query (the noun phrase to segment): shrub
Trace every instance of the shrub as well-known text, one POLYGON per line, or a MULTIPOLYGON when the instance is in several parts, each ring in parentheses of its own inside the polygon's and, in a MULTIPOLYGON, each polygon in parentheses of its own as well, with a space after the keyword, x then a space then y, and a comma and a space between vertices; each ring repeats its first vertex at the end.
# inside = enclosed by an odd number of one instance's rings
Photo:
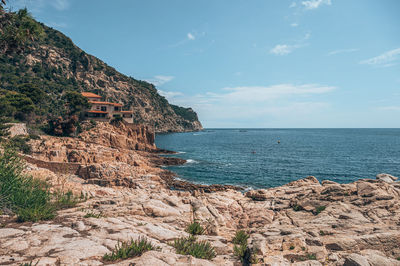
POLYGON ((56 209, 63 209, 75 207, 78 203, 83 202, 82 197, 80 198, 73 195, 72 191, 67 191, 66 193, 64 192, 58 191, 53 194, 53 195, 55 199, 54 205, 58 208, 56 209))
POLYGON ((96 213, 92 211, 87 213, 82 217, 87 218, 99 218, 103 217, 103 214, 101 213, 96 213))
POLYGON ((210 260, 216 257, 216 253, 214 249, 209 242, 205 241, 196 241, 196 238, 193 236, 188 236, 190 237, 176 239, 172 245, 175 249, 178 254, 185 255, 190 255, 197 258, 210 260))
POLYGON ((112 250, 111 254, 106 254, 103 256, 103 260, 108 261, 114 261, 120 259, 125 259, 140 256, 147 251, 158 249, 157 247, 153 246, 151 242, 146 239, 148 238, 142 237, 138 238, 140 239, 135 240, 135 241, 131 239, 130 241, 126 242, 118 242, 114 250, 112 250))
POLYGON ((315 213, 317 215, 322 212, 322 211, 326 209, 326 206, 318 206, 317 208, 316 206, 315 213))
POLYGON ((201 235, 205 232, 204 228, 199 224, 201 223, 195 222, 191 223, 186 229, 186 233, 187 232, 192 235, 201 235))
POLYGON ((25 154, 30 154, 32 153, 32 149, 30 145, 27 143, 29 140, 29 138, 21 136, 16 136, 14 137, 9 139, 9 141, 8 145, 13 148, 15 148, 25 154))
POLYGON ((247 241, 249 237, 249 236, 245 231, 241 230, 240 230, 236 232, 235 236, 232 241, 235 244, 241 245, 246 244, 247 246, 247 241))
POLYGON ((55 215, 55 209, 51 202, 51 196, 48 184, 45 182, 22 174, 23 164, 15 152, 8 148, 2 153, 0 153, 0 196, 4 203, 4 205, 16 213, 19 222, 45 220, 52 219, 55 215))
POLYGON ((299 205, 294 205, 293 208, 293 210, 297 212, 298 211, 300 211, 304 209, 299 205))
POLYGON ((254 255, 254 253, 253 249, 249 248, 247 242, 249 237, 250 237, 244 230, 240 230, 236 232, 235 236, 232 241, 235 244, 233 249, 234 253, 235 256, 241 261, 243 265, 249 265, 252 263, 257 263, 257 259, 254 255))
POLYGON ((316 260, 317 259, 315 254, 307 254, 307 259, 310 260, 316 260))

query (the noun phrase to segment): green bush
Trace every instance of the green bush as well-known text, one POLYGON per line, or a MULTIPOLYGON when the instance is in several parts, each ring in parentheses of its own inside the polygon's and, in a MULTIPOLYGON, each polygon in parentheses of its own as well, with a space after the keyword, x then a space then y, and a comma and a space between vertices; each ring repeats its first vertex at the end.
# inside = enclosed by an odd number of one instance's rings
POLYGON ((236 232, 235 236, 232 241, 235 244, 241 245, 246 244, 247 246, 247 241, 250 236, 244 231, 242 230, 240 230, 236 232))
POLYGON ((140 256, 147 251, 158 249, 157 247, 153 246, 153 244, 144 237, 140 237, 139 239, 135 240, 135 241, 131 239, 129 242, 118 242, 114 249, 110 254, 106 254, 103 256, 103 260, 108 261, 114 261, 120 259, 125 259, 140 256))
POLYGON ((55 198, 54 204, 57 208, 58 209, 63 209, 75 207, 77 204, 83 201, 82 198, 77 197, 70 191, 64 192, 58 191, 53 194, 54 200, 55 198))
POLYGON ((8 144, 11 147, 16 149, 25 154, 30 154, 32 153, 32 149, 30 145, 26 142, 30 141, 28 137, 20 136, 16 136, 14 137, 9 139, 8 144))
POLYGON ((255 257, 253 249, 249 248, 248 244, 247 242, 250 236, 244 231, 240 230, 236 232, 235 236, 232 241, 235 244, 233 250, 234 256, 235 256, 241 261, 243 265, 249 265, 252 263, 257 263, 257 258, 255 257))
POLYGON ((9 149, 5 149, 5 151, 0 154, 0 196, 2 199, 4 205, 16 213, 19 222, 45 220, 52 219, 56 215, 56 210, 51 202, 51 195, 48 184, 45 182, 22 174, 23 164, 15 152, 9 149))
POLYGON ((178 254, 185 255, 190 255, 197 258, 210 260, 216 257, 216 253, 214 249, 210 243, 206 241, 196 241, 196 238, 193 236, 188 236, 190 237, 176 239, 172 245, 175 249, 178 254))
POLYGON ((326 206, 317 206, 315 210, 315 214, 317 215, 326 209, 326 206))
POLYGON ((101 213, 96 213, 92 211, 91 211, 87 213, 82 217, 87 218, 99 218, 103 217, 103 214, 101 213))
POLYGON ((192 235, 202 235, 205 231, 205 229, 199 224, 201 223, 195 222, 191 223, 186 229, 186 233, 187 232, 192 235))

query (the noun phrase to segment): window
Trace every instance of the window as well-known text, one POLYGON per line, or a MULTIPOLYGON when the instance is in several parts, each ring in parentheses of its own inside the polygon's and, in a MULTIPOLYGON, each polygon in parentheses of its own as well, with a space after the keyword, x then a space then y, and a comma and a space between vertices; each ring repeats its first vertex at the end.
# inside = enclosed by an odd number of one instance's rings
POLYGON ((101 106, 101 111, 107 111, 107 107, 105 106, 101 106))
POLYGON ((120 111, 119 107, 117 106, 115 106, 114 109, 114 111, 120 111))
POLYGON ((100 106, 96 106, 96 110, 100 110, 100 106))

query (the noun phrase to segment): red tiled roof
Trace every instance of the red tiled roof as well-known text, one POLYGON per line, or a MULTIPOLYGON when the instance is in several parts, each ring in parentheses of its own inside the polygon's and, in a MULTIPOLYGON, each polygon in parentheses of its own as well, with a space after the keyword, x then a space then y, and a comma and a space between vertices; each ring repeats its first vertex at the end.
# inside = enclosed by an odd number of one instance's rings
POLYGON ((103 111, 91 110, 87 112, 92 113, 108 114, 106 113, 108 112, 103 111))
POLYGON ((81 95, 85 97, 92 98, 102 98, 102 97, 93 93, 89 92, 81 92, 81 95))
POLYGON ((96 104, 110 105, 122 107, 123 105, 119 103, 104 102, 100 101, 89 101, 89 103, 96 104))
POLYGON ((133 113, 133 111, 121 111, 121 113, 133 113))

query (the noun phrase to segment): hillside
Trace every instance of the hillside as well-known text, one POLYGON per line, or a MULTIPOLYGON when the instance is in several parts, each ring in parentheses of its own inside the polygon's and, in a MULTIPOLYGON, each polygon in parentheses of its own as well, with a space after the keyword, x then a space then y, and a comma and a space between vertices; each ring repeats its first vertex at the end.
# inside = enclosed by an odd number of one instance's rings
POLYGON ((121 102, 128 108, 134 109, 134 119, 136 123, 154 127, 157 132, 171 132, 201 130, 202 127, 195 112, 190 108, 184 108, 170 105, 164 97, 158 94, 157 90, 153 84, 124 75, 94 56, 87 54, 73 43, 71 39, 60 32, 34 20, 27 14, 19 13, 0 13, 0 89, 19 92, 21 85, 26 84, 32 84, 46 92, 46 98, 37 114, 39 119, 49 113, 53 115, 60 114, 64 104, 62 97, 66 91, 89 91, 100 95, 110 101, 121 102))

